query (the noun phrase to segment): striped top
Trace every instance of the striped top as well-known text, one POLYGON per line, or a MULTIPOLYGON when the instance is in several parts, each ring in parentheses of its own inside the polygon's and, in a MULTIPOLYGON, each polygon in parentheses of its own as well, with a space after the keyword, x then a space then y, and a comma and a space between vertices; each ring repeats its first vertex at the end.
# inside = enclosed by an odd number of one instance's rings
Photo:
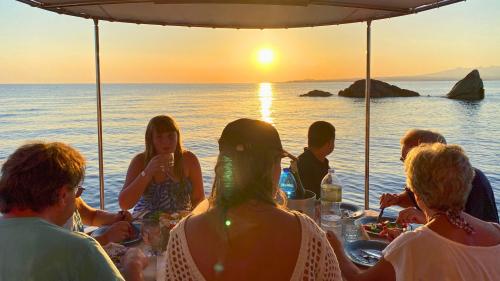
POLYGON ((182 181, 176 182, 169 178, 165 182, 157 183, 152 182, 146 189, 134 208, 133 213, 141 212, 146 210, 152 212, 160 211, 169 213, 173 213, 182 210, 191 210, 191 200, 190 196, 192 191, 192 184, 187 178, 182 181))

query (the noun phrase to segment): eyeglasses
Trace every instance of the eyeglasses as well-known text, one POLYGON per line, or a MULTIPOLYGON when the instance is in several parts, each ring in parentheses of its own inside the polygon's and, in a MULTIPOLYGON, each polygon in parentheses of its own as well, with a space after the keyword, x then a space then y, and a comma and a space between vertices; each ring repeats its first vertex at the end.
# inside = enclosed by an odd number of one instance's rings
POLYGON ((80 185, 79 185, 75 187, 75 198, 76 198, 80 197, 83 192, 86 189, 80 185))

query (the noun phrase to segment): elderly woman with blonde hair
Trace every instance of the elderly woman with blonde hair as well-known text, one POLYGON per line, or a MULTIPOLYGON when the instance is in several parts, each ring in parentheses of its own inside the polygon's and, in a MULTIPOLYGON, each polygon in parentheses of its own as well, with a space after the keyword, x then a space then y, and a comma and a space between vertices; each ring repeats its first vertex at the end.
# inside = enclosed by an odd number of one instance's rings
POLYGON ((349 280, 500 280, 500 269, 497 258, 500 248, 500 224, 482 221, 463 212, 465 203, 471 189, 471 183, 474 176, 474 170, 460 146, 437 143, 431 145, 421 145, 410 151, 405 161, 405 169, 407 176, 407 185, 415 195, 418 206, 423 210, 426 218, 426 224, 414 231, 405 233, 396 238, 384 251, 382 259, 373 267, 365 271, 361 271, 349 261, 343 251, 340 241, 330 232, 328 236, 338 258, 343 275, 349 280))

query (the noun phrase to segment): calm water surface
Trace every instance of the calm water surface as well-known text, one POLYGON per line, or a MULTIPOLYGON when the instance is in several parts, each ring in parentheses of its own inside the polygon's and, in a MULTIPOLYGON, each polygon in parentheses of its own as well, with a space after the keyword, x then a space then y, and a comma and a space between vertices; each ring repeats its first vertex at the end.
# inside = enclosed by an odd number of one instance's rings
MULTIPOLYGON (((351 84, 347 82, 327 82, 329 83, 221 84, 112 84, 103 86, 103 114, 105 187, 106 209, 118 209, 117 196, 122 187, 129 162, 135 154, 143 150, 145 126, 151 117, 161 114, 171 115, 178 121, 185 146, 199 157, 202 168, 205 192, 209 193, 214 174, 213 169, 217 154, 217 139, 226 123, 238 118, 245 117, 261 119, 273 123, 279 131, 285 148, 294 154, 300 154, 307 141, 307 128, 315 120, 325 120, 333 123, 338 131, 335 151, 328 157, 344 184, 344 200, 361 205, 364 199, 364 134, 365 114, 364 99, 352 99, 335 96, 327 98, 301 98, 297 96, 313 89, 325 90, 335 93, 351 84)), ((374 99, 371 106, 370 203, 372 208, 377 206, 379 194, 386 192, 399 192, 404 181, 403 170, 400 160, 399 139, 407 129, 416 127, 438 130, 444 134, 449 143, 455 143, 464 147, 474 166, 484 171, 494 188, 497 206, 500 206, 500 81, 485 81, 486 98, 480 102, 463 102, 441 98, 454 86, 452 81, 434 82, 393 82, 398 86, 417 91, 422 97, 374 99)), ((89 84, 79 85, 0 85, 0 134, 2 138, 0 149, 0 164, 20 145, 30 140, 64 141, 79 149, 87 157, 86 191, 82 197, 93 206, 99 206, 95 85, 89 84)))

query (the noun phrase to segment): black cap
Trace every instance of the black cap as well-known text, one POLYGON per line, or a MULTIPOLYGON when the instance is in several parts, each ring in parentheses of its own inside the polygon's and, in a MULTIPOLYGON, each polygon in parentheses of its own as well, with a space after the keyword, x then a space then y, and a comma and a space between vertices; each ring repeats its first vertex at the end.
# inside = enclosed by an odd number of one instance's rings
POLYGON ((223 152, 257 150, 275 150, 279 152, 283 152, 281 141, 277 130, 269 123, 259 120, 255 120, 246 118, 242 118, 229 123, 224 129, 219 140, 219 151, 223 152))

